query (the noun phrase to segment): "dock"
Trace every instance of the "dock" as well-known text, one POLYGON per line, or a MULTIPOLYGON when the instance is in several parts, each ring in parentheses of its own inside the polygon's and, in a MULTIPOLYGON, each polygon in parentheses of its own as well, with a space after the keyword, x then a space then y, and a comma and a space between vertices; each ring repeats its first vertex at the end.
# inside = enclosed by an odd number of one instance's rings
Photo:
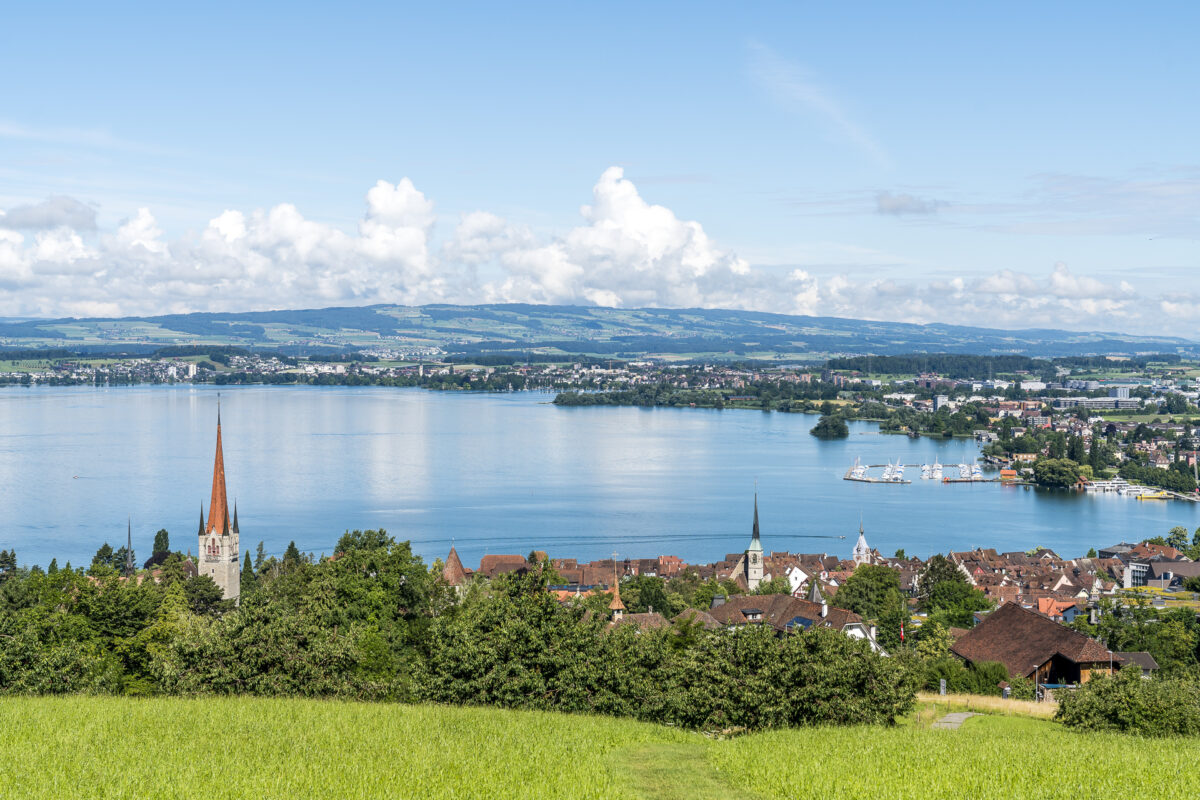
MULTIPOLYGON (((862 477, 857 477, 853 476, 854 467, 853 466, 845 472, 843 479, 848 481, 879 484, 910 484, 913 482, 907 479, 897 480, 886 480, 866 475, 862 477)), ((867 465, 867 469, 878 468, 883 468, 888 465, 867 465)))

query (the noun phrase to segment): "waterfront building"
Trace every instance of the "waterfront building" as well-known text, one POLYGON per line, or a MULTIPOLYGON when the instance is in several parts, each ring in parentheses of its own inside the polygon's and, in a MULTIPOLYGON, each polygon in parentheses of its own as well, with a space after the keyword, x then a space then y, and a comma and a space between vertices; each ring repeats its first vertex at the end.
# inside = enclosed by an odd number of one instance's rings
POLYGON ((208 575, 221 590, 224 599, 238 601, 240 594, 240 535, 236 504, 231 519, 227 498, 220 412, 218 408, 217 434, 211 494, 207 522, 201 506, 198 551, 198 575, 208 575))

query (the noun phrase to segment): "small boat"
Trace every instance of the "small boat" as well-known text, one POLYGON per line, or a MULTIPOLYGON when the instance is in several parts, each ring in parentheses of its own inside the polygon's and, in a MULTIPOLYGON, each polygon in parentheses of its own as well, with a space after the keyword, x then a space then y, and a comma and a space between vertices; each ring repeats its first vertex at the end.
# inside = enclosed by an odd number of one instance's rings
POLYGON ((921 465, 921 479, 926 480, 931 479, 931 467, 928 463, 921 465))
POLYGON ((943 468, 936 458, 932 467, 931 476, 932 480, 941 480, 943 476, 943 468))
POLYGON ((1166 500, 1170 498, 1170 496, 1167 492, 1161 491, 1152 491, 1150 492, 1142 493, 1137 495, 1137 500, 1166 500))

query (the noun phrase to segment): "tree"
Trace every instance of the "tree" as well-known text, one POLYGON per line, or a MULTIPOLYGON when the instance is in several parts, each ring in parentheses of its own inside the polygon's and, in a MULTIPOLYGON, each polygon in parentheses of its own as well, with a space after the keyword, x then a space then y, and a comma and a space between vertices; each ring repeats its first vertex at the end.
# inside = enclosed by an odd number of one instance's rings
POLYGON ((1168 533, 1167 540, 1168 545, 1182 551, 1186 549, 1188 545, 1189 532, 1184 526, 1173 526, 1168 533))
POLYGON ((155 554, 162 552, 170 552, 169 535, 167 529, 161 529, 156 532, 154 539, 152 553, 155 554))
POLYGON ((904 604, 897 571, 888 567, 876 565, 865 564, 858 567, 838 590, 837 595, 838 606, 852 611, 867 619, 877 619, 886 612, 904 604))
POLYGON ((301 554, 293 539, 289 544, 285 552, 283 560, 285 568, 298 566, 302 560, 301 554))
POLYGON ((809 432, 814 436, 821 439, 828 439, 847 438, 849 435, 849 429, 844 419, 835 415, 826 415, 821 417, 817 424, 809 432))
POLYGON ((112 547, 106 542, 98 549, 92 560, 92 566, 113 566, 113 560, 114 552, 112 547))
POLYGON ((769 580, 761 582, 758 587, 750 593, 754 595, 764 595, 791 594, 791 590, 790 583, 785 575, 776 575, 769 580))
POLYGON ((964 581, 943 581, 933 587, 929 596, 921 603, 931 616, 935 615, 948 626, 970 628, 974 626, 974 613, 991 607, 990 601, 977 589, 964 581))
POLYGON ((193 613, 200 615, 210 614, 223 609, 225 604, 222 591, 209 576, 205 575, 191 577, 184 582, 184 592, 189 606, 193 613))
POLYGON ((265 551, 264 542, 261 541, 257 544, 254 562, 254 570, 256 574, 261 572, 263 565, 267 558, 265 551))
POLYGON ((48 574, 52 575, 57 573, 59 568, 57 562, 56 558, 52 558, 47 570, 48 574))
POLYGON ((937 554, 931 557, 925 566, 918 579, 917 594, 922 600, 927 599, 936 585, 943 582, 954 582, 967 583, 966 577, 957 566, 941 555, 937 554))
POLYGON ((1094 559, 1098 557, 1097 552, 1094 547, 1090 547, 1085 557, 1094 559))
POLYGON ((937 619, 926 622, 920 629, 917 650, 918 655, 926 659, 935 659, 944 658, 949 655, 949 651, 953 641, 945 627, 937 619))
POLYGON ((1035 482, 1042 486, 1057 488, 1070 488, 1078 482, 1080 475, 1077 463, 1068 459, 1056 458, 1043 458, 1034 463, 1034 474, 1035 482))
POLYGON ((15 574, 17 567, 17 561, 15 551, 6 549, 0 551, 0 584, 4 583, 15 574))
POLYGON ((900 560, 906 560, 906 556, 904 548, 900 548, 894 553, 894 558, 900 560))

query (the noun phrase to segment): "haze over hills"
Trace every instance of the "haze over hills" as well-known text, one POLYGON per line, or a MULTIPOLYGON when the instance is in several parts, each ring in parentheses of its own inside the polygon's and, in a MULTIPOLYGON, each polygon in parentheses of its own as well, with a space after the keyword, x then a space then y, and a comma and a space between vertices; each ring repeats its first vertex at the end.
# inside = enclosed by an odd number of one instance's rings
POLYGON ((138 317, 8 321, 0 325, 0 345, 10 348, 101 349, 147 349, 169 345, 231 345, 299 352, 341 351, 374 348, 408 351, 430 349, 459 354, 528 350, 633 357, 640 356, 803 359, 840 354, 890 354, 924 352, 1058 356, 1087 354, 1200 353, 1200 343, 1177 337, 1134 336, 1111 332, 1088 333, 1048 329, 1006 330, 938 324, 925 325, 715 309, 618 308, 509 304, 501 305, 374 306, 230 313, 199 313, 138 317))

